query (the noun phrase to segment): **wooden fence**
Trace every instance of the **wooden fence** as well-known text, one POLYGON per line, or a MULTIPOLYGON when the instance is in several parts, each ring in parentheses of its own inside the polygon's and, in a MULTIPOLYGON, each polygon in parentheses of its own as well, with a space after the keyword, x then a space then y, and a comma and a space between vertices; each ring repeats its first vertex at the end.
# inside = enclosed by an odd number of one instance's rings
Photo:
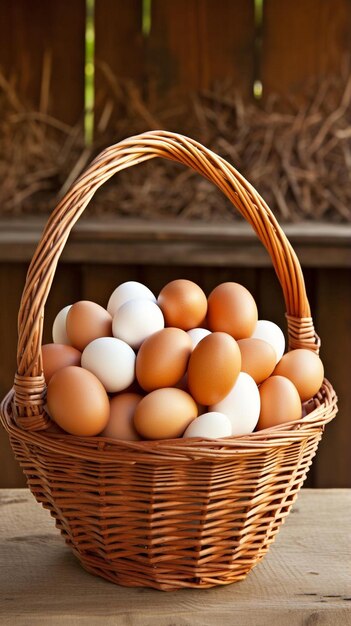
MULTIPOLYGON (((263 4, 250 0, 151 0, 151 26, 149 34, 142 31, 144 0, 95 0, 95 98, 97 119, 111 88, 104 69, 109 68, 114 77, 132 79, 146 93, 151 106, 171 93, 182 96, 192 90, 209 87, 215 81, 228 78, 235 81, 248 98, 252 98, 254 81, 261 81, 265 99, 272 93, 297 93, 306 79, 340 71, 343 58, 350 53, 351 29, 351 0, 263 0, 263 4), (258 6, 262 12, 262 19, 258 13, 258 6)), ((82 115, 85 84, 85 37, 86 7, 85 0, 2 0, 0 8, 1 30, 0 65, 6 76, 15 82, 19 93, 36 109, 40 108, 68 123, 74 123, 82 115), (49 83, 42 80, 43 73, 50 77, 49 83)))
MULTIPOLYGON (((95 0, 95 120, 99 119, 113 87, 108 75, 132 80, 139 86, 151 110, 170 97, 184 98, 193 90, 209 87, 216 80, 234 79, 248 99, 253 98, 254 83, 262 82, 264 99, 274 92, 298 95, 306 79, 339 71, 351 45, 351 0, 263 0, 261 20, 254 0, 151 0, 151 32, 143 28, 143 0, 95 0)), ((166 226, 154 223, 147 229, 136 222, 126 227, 118 221, 114 226, 103 226, 92 223, 77 228, 63 257, 46 310, 45 341, 50 340, 50 326, 57 311, 64 305, 80 298, 93 299, 104 305, 114 286, 126 279, 140 279, 156 291, 170 279, 181 276, 196 280, 207 291, 223 280, 237 280, 250 288, 258 301, 261 316, 274 320, 284 327, 284 309, 279 287, 269 263, 251 234, 240 226, 166 226)), ((85 94, 85 42, 86 8, 84 0, 2 0, 0 7, 1 44, 0 49, 0 66, 28 106, 44 111, 70 124, 82 118, 85 94)), ((340 400, 340 412, 336 421, 328 428, 308 480, 311 486, 351 486, 351 456, 348 449, 351 436, 351 397, 348 366, 351 352, 351 332, 350 229, 346 226, 340 231, 312 229, 308 232, 296 226, 291 239, 301 258, 317 329, 323 340, 322 352, 327 374, 335 384, 340 400)), ((42 224, 24 217, 20 222, 2 221, 0 225, 0 341, 2 356, 0 363, 0 396, 11 386, 15 368, 16 318, 27 266, 42 224)), ((0 487, 23 484, 23 480, 10 451, 5 433, 0 431, 0 487)))

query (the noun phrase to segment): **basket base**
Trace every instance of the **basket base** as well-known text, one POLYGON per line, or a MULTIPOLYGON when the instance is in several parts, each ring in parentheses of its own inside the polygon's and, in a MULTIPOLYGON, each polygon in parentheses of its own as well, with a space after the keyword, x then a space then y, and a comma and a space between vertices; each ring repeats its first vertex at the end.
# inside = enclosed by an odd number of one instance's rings
POLYGON ((264 555, 257 560, 250 568, 240 572, 239 567, 237 571, 233 571, 220 578, 198 578, 194 577, 181 579, 169 580, 169 582, 161 581, 147 577, 139 577, 137 573, 129 571, 124 573, 120 571, 115 571, 119 568, 111 564, 111 569, 106 569, 106 562, 104 562, 102 567, 93 564, 92 561, 96 562, 96 558, 91 559, 84 557, 75 550, 71 549, 85 570, 92 575, 100 577, 116 585, 127 587, 144 587, 151 588, 162 591, 175 591, 183 588, 204 589, 232 584, 244 580, 252 569, 254 568, 264 555))
POLYGON ((309 419, 290 430, 274 431, 262 440, 260 433, 227 444, 187 443, 184 450, 176 444, 162 443, 154 447, 130 448, 119 443, 107 444, 97 438, 78 440, 53 434, 30 433, 17 427, 12 414, 12 393, 8 394, 1 406, 0 418, 8 433, 14 453, 27 478, 28 486, 36 499, 49 511, 66 542, 87 572, 122 586, 131 587, 147 587, 167 591, 185 588, 203 589, 230 584, 244 579, 267 552, 289 512, 306 477, 325 425, 336 413, 336 397, 330 385, 325 380, 325 398, 309 419))

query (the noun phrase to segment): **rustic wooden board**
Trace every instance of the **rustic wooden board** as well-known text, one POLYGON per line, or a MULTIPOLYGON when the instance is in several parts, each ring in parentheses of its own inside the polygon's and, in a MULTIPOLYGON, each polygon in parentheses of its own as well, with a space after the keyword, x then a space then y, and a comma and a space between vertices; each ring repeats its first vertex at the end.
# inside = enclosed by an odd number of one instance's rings
POLYGON ((351 349, 351 287, 350 272, 346 270, 333 271, 329 269, 324 269, 318 273, 317 284, 317 298, 316 321, 317 329, 322 339, 321 354, 325 367, 326 375, 332 381, 339 399, 339 412, 335 420, 328 426, 321 442, 315 471, 317 485, 323 487, 328 487, 336 484, 342 487, 350 484, 351 470, 351 456, 350 452, 351 430, 351 404, 350 381, 351 349))
POLYGON ((26 273, 26 264, 14 263, 1 264, 0 277, 0 292, 1 296, 0 319, 0 342, 2 358, 0 360, 0 394, 1 398, 12 385, 16 366, 17 325, 17 319, 22 291, 24 286, 26 273))
POLYGON ((299 90, 306 80, 315 77, 322 77, 331 72, 340 73, 342 64, 350 49, 351 27, 351 21, 350 17, 351 7, 349 0, 293 0, 265 0, 263 4, 263 18, 262 41, 260 56, 260 75, 263 85, 263 93, 265 97, 274 92, 287 95, 291 93, 298 94, 299 90))
POLYGON ((45 0, 15 0, 2 0, 0 10, 1 43, 0 50, 0 66, 6 77, 11 81, 24 104, 52 115, 68 123, 74 124, 82 117, 84 108, 84 70, 85 38, 85 0, 60 0, 60 2, 45 2, 45 0), (42 90, 43 68, 48 78, 47 89, 42 90))
POLYGON ((0 616, 2 626, 37 626, 41 624, 48 626, 118 625, 139 626, 213 626, 214 622, 222 625, 259 626, 295 626, 320 624, 351 625, 351 576, 349 566, 351 537, 349 520, 351 512, 351 490, 302 490, 295 506, 272 547, 261 563, 242 582, 206 590, 184 590, 168 593, 142 588, 122 588, 86 573, 62 541, 48 513, 37 504, 27 490, 3 490, 0 495, 0 616))
MULTIPOLYGON (((27 268, 25 263, 7 263, 0 265, 0 292, 2 296, 2 305, 0 309, 0 342, 2 357, 0 361, 0 399, 12 387, 16 368, 17 328, 17 319, 20 300, 24 285, 27 268)), ((71 266, 63 263, 58 269, 45 309, 45 320, 44 343, 52 341, 51 332, 53 320, 60 309, 80 298, 81 281, 80 276, 80 269, 78 265, 71 266)), ((25 484, 25 480, 21 471, 13 456, 9 443, 7 433, 0 427, 0 488, 20 486, 25 484)))
POLYGON ((101 116, 108 101, 112 106, 110 122, 112 123, 114 116, 121 114, 117 103, 121 79, 133 80, 142 90, 144 73, 144 47, 142 31, 142 0, 95 0, 95 126, 99 126, 101 116))
POLYGON ((106 264, 98 265, 82 264, 82 284, 81 284, 82 298, 95 301, 102 306, 106 307, 110 296, 116 287, 120 284, 129 280, 140 280, 138 267, 134 265, 116 265, 106 264))
POLYGON ((52 324, 57 314, 62 308, 83 298, 82 287, 82 271, 80 266, 76 264, 59 264, 55 276, 48 298, 45 308, 45 318, 43 342, 48 343, 52 341, 52 324))
MULTIPOLYGON (((270 258, 250 226, 245 223, 209 223, 180 220, 149 221, 138 219, 108 218, 101 220, 89 218, 78 222, 71 234, 62 257, 66 262, 85 263, 151 264, 182 265, 185 260, 188 265, 235 267, 271 267, 270 258)), ((304 222, 297 224, 289 224, 283 227, 304 267, 351 267, 351 225, 304 222)), ((41 234, 45 219, 28 217, 24 220, 0 219, 0 261, 30 261, 41 234)))
MULTIPOLYGON (((26 269, 25 264, 13 263, 0 264, 0 298, 1 302, 0 311, 0 344, 1 348, 0 371, 0 398, 2 398, 12 386, 16 369, 17 323, 17 319, 21 295, 25 281, 26 269)), ((16 487, 25 485, 25 481, 22 473, 17 463, 14 459, 7 435, 3 428, 0 428, 0 487, 16 487)))
POLYGON ((208 88, 217 80, 234 81, 246 96, 252 93, 254 58, 254 3, 250 0, 192 0, 152 0, 152 16, 150 36, 148 40, 148 78, 157 82, 156 94, 184 96, 198 89, 208 88))
MULTIPOLYGON (((169 0, 152 0, 151 31, 149 36, 142 32, 142 0, 95 0, 95 128, 100 125, 100 129, 111 128, 115 117, 124 113, 118 102, 126 80, 136 85, 142 98, 147 97, 151 109, 158 105, 160 96, 184 95, 197 89, 209 87, 216 79, 235 81, 245 95, 251 95, 253 80, 254 54, 254 1, 239 0, 234 3, 229 0, 177 0, 177 4, 169 0), (157 104, 152 98, 157 97, 157 104)), ((145 118, 145 126, 153 126, 152 119, 145 118)))

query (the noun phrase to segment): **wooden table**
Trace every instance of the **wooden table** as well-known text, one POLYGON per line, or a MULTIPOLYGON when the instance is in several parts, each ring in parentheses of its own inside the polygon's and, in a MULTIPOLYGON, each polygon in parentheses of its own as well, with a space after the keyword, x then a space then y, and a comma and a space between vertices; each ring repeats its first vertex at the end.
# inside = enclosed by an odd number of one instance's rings
POLYGON ((351 625, 351 490, 302 490, 296 504, 269 553, 244 581, 232 585, 205 590, 184 590, 168 593, 141 588, 121 588, 86 573, 61 539, 48 512, 41 508, 26 489, 0 490, 0 625, 5 626, 82 626, 114 625, 123 626, 215 626, 235 625, 240 626, 351 625))

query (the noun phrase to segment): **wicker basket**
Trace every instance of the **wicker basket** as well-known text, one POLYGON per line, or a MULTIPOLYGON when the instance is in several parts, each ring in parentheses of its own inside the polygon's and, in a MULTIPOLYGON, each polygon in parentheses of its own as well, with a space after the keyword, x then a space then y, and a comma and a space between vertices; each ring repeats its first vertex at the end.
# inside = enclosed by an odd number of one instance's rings
POLYGON ((198 439, 131 442, 119 442, 100 437, 82 438, 50 432, 50 419, 45 412, 46 387, 42 371, 41 345, 45 304, 59 258, 71 229, 98 188, 118 171, 159 156, 184 164, 216 184, 252 226, 269 253, 285 297, 290 348, 304 347, 318 352, 319 340, 314 331, 302 273, 297 257, 268 207, 247 181, 227 162, 191 139, 168 132, 154 131, 130 138, 105 150, 92 163, 51 215, 29 268, 19 313, 18 367, 13 388, 1 405, 1 420, 9 435, 13 450, 27 478, 29 488, 37 500, 49 509, 65 539, 86 570, 122 585, 172 590, 183 587, 206 588, 243 579, 265 554, 288 513, 306 476, 325 426, 336 414, 336 395, 327 380, 312 402, 312 411, 301 420, 248 435, 212 441, 198 439))

